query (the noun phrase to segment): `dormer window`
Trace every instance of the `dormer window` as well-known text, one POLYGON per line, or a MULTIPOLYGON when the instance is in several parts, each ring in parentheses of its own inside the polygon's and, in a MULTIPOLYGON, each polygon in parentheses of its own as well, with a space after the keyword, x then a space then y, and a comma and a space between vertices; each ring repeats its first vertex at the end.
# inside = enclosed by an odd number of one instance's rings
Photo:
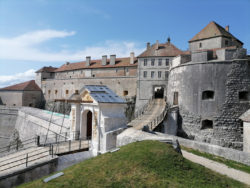
POLYGON ((199 48, 202 48, 202 43, 199 43, 199 48))

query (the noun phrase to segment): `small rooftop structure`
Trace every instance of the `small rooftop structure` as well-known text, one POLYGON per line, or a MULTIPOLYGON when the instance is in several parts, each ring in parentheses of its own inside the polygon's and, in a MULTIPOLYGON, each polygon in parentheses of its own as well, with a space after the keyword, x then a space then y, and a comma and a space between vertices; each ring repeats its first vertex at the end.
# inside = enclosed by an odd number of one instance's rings
POLYGON ((124 100, 115 93, 105 85, 86 85, 80 90, 79 94, 74 94, 68 99, 73 100, 81 100, 84 102, 88 101, 89 103, 92 99, 92 102, 101 103, 126 103, 126 101, 124 100))
POLYGON ((147 44, 148 46, 146 50, 138 56, 139 58, 144 57, 153 57, 158 56, 160 57, 165 56, 174 57, 178 55, 188 53, 179 49, 174 45, 170 42, 170 38, 167 39, 169 40, 165 43, 161 43, 161 44, 157 42, 151 46, 148 44, 147 44))
POLYGON ((221 27, 220 25, 213 21, 212 20, 209 24, 193 37, 189 42, 192 42, 207 39, 222 36, 228 38, 230 38, 236 40, 242 44, 243 46, 243 42, 242 42, 232 35, 229 31, 229 28, 227 32, 226 28, 221 27))
POLYGON ((37 71, 35 72, 37 73, 42 72, 46 72, 50 73, 51 72, 56 72, 54 71, 58 68, 50 66, 48 67, 44 66, 46 67, 43 67, 37 71))

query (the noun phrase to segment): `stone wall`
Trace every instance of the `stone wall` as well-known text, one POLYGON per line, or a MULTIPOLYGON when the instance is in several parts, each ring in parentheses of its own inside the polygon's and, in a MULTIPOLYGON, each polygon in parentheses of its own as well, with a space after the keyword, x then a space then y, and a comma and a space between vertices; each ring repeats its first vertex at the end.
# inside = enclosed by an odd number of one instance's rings
POLYGON ((11 107, 12 106, 18 106, 18 107, 22 106, 22 103, 23 91, 0 91, 0 96, 2 100, 2 103, 7 106, 11 107))
POLYGON ((65 79, 54 79, 43 81, 42 88, 46 101, 55 99, 68 98, 78 90, 79 91, 86 85, 105 85, 111 89, 118 95, 122 97, 124 96, 128 97, 132 97, 136 95, 136 77, 100 77, 98 78, 81 78, 75 79, 77 78, 65 79))
POLYGON ((11 108, 3 106, 0 106, 0 146, 4 146, 8 144, 11 136, 14 131, 17 118, 18 112, 18 108, 11 108))
POLYGON ((250 135, 249 137, 250 133, 250 123, 248 122, 244 122, 243 129, 243 151, 246 152, 250 153, 250 135))
POLYGON ((137 87, 136 106, 136 110, 140 109, 144 104, 146 104, 149 99, 154 96, 154 88, 158 86, 164 88, 164 96, 166 96, 167 85, 169 65, 174 57, 153 57, 151 58, 139 58, 138 68, 137 73, 137 87), (143 59, 147 59, 147 63, 145 64, 143 59), (159 59, 163 60, 162 61, 161 64, 159 64, 159 59), (151 61, 154 60, 154 64, 152 66, 151 61), (165 60, 168 59, 168 62, 165 60), (152 73, 153 71, 153 75, 152 77, 152 73))
POLYGON ((185 135, 189 138, 222 146, 242 149, 242 136, 240 127, 241 123, 239 116, 250 108, 249 100, 239 100, 239 93, 242 91, 250 92, 250 68, 249 63, 245 60, 235 60, 233 61, 218 61, 199 63, 190 63, 181 65, 170 70, 168 89, 168 94, 167 98, 170 105, 174 105, 174 93, 178 91, 178 103, 180 110, 180 126, 183 131, 178 134, 185 135), (209 99, 203 99, 203 91, 214 91, 214 96, 209 99), (212 121, 212 125, 208 125, 205 120, 212 121))

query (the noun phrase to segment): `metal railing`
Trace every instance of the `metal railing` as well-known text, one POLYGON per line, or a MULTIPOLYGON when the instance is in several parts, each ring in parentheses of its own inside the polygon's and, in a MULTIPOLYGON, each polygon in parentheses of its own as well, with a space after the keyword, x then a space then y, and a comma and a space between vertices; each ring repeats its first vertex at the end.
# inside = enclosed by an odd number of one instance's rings
POLYGON ((37 145, 37 139, 39 138, 35 137, 33 138, 31 138, 23 141, 17 140, 17 141, 6 146, 0 148, 0 152, 0 156, 2 156, 1 154, 6 153, 14 152, 33 147, 37 145))
POLYGON ((169 109, 167 103, 162 113, 151 121, 149 124, 148 124, 144 126, 148 126, 149 127, 151 131, 163 121, 169 109))
POLYGON ((138 118, 143 115, 146 110, 152 103, 154 98, 152 96, 147 102, 147 103, 142 106, 136 113, 135 111, 134 118, 131 119, 133 120, 135 119, 138 118))
POLYGON ((46 157, 51 156, 53 159, 54 155, 53 153, 53 149, 52 145, 48 148, 40 148, 32 151, 28 153, 26 153, 12 157, 0 162, 0 172, 2 172, 16 167, 21 166, 28 167, 29 165, 29 163, 33 162, 46 157), (37 152, 39 153, 34 153, 37 152), (41 152, 38 152, 39 151, 41 152), (46 154, 47 153, 49 154, 46 154))

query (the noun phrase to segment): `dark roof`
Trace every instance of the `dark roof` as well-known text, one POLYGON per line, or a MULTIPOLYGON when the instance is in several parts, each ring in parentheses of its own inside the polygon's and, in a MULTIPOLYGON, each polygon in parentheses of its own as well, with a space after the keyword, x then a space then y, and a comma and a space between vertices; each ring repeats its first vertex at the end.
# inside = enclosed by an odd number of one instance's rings
POLYGON ((35 83, 35 80, 31 80, 23 83, 21 83, 14 85, 3 88, 0 89, 0 91, 41 91, 40 87, 35 83))
POLYGON ((107 59, 107 65, 102 65, 102 61, 101 59, 97 60, 91 60, 90 66, 86 66, 86 62, 85 61, 74 63, 70 63, 62 65, 61 67, 55 70, 55 72, 69 71, 71 70, 86 69, 103 68, 109 68, 122 67, 126 67, 137 66, 137 58, 134 58, 134 64, 130 64, 130 57, 125 57, 127 58, 116 58, 115 65, 110 65, 110 59, 107 59))
POLYGON ((225 28, 224 28, 218 24, 216 22, 212 21, 191 39, 189 42, 192 42, 207 39, 222 36, 229 38, 235 39, 236 40, 242 44, 243 44, 242 42, 232 35, 232 34, 225 30, 225 28))
POLYGON ((187 52, 182 51, 175 46, 170 42, 168 42, 166 43, 159 44, 155 43, 155 44, 151 46, 138 56, 139 57, 152 57, 157 56, 162 57, 166 56, 173 57, 177 56, 181 54, 185 54, 187 52), (158 49, 157 47, 158 45, 158 49))
POLYGON ((58 68, 50 66, 48 67, 43 67, 37 71, 36 72, 36 73, 43 72, 56 72, 54 71, 58 68))

